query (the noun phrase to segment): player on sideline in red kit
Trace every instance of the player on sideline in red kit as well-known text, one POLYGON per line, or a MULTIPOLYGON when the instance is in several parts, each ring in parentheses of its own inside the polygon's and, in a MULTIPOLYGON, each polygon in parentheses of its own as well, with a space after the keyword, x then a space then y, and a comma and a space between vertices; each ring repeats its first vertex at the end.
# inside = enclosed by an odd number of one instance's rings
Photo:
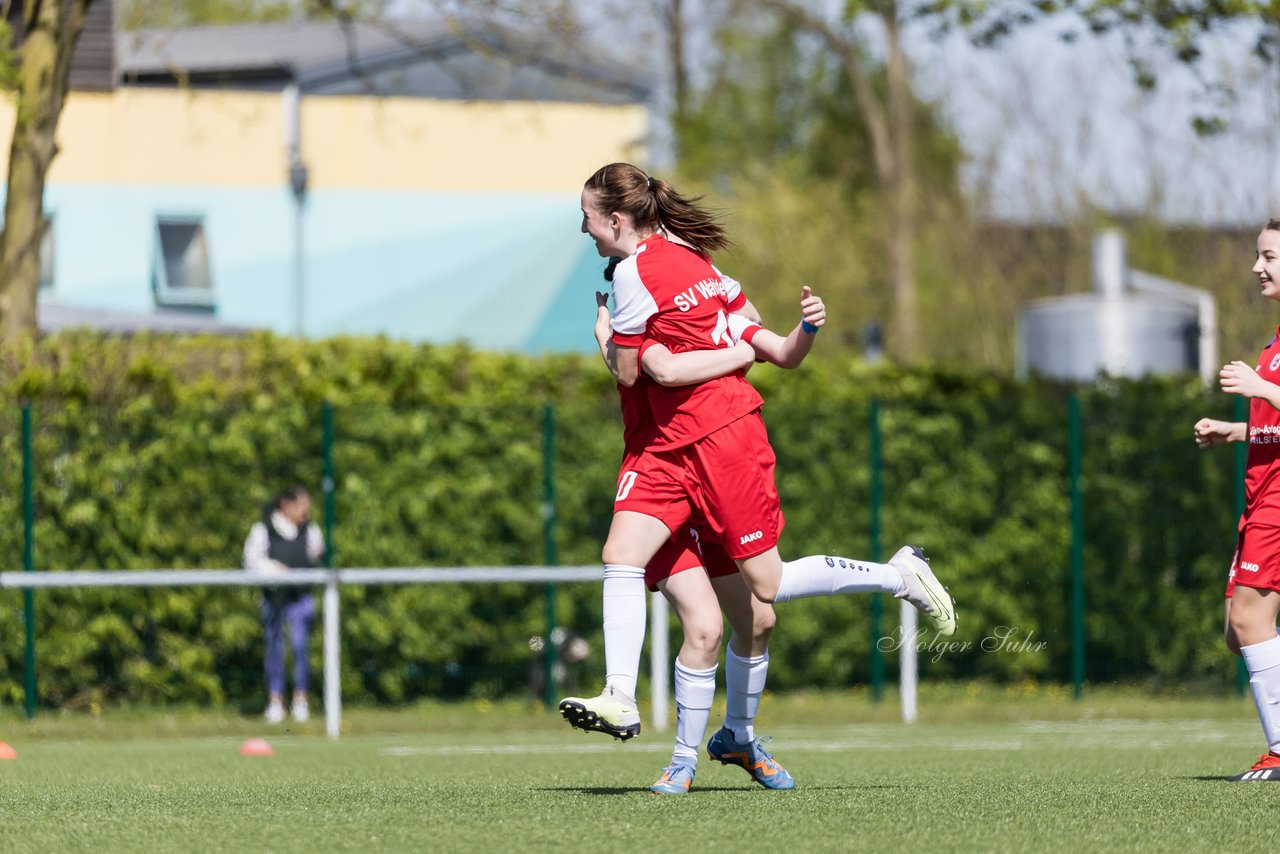
MULTIPOLYGON (((1232 423, 1202 417, 1193 427, 1197 446, 1204 448, 1232 442, 1249 442, 1245 482, 1246 504, 1238 526, 1238 538, 1226 588, 1225 642, 1232 652, 1242 656, 1249 674, 1250 686, 1268 750, 1250 769, 1228 778, 1233 781, 1280 781, 1280 639, 1275 628, 1280 607, 1280 329, 1261 353, 1255 369, 1238 360, 1225 365, 1220 372, 1221 390, 1249 398, 1249 421, 1232 423)), ((1256 244, 1257 258, 1253 268, 1262 297, 1280 302, 1280 220, 1271 219, 1261 231, 1256 244)))

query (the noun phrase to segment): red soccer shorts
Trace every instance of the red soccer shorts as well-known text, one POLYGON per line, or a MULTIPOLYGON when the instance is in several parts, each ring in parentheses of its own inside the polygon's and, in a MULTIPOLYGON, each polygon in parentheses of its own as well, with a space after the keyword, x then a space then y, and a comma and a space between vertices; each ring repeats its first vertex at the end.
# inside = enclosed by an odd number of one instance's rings
POLYGON ((693 510, 684 482, 684 474, 680 466, 664 455, 645 452, 637 453, 627 451, 624 456, 617 483, 614 512, 631 511, 654 517, 663 522, 673 534, 688 524, 693 510))
POLYGON ((694 506, 706 520, 711 538, 718 540, 730 557, 739 560, 760 554, 775 546, 785 524, 774 479, 775 459, 761 414, 757 411, 732 422, 697 441, 673 451, 654 455, 676 459, 684 469, 686 489, 694 506))
POLYGON ((1236 584, 1259 589, 1280 591, 1280 527, 1248 524, 1239 532, 1236 551, 1232 563, 1225 594, 1227 598, 1231 598, 1236 584))
POLYGON ((680 528, 663 546, 645 568, 645 583, 649 590, 656 591, 660 582, 686 570, 704 567, 708 577, 715 578, 738 573, 737 565, 717 542, 701 537, 699 528, 687 525, 680 528))

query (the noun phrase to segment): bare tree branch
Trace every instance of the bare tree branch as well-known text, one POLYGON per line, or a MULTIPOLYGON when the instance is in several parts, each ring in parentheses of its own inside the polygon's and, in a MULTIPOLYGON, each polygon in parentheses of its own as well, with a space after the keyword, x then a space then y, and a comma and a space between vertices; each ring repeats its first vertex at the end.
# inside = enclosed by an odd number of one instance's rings
POLYGON ((856 45, 836 30, 824 19, 815 15, 802 5, 786 0, 763 0, 765 6, 773 8, 794 25, 817 36, 836 58, 849 81, 860 111, 865 119, 872 142, 872 150, 877 172, 883 179, 896 174, 898 167, 896 162, 895 147, 891 141, 890 124, 887 111, 877 95, 861 54, 856 45))

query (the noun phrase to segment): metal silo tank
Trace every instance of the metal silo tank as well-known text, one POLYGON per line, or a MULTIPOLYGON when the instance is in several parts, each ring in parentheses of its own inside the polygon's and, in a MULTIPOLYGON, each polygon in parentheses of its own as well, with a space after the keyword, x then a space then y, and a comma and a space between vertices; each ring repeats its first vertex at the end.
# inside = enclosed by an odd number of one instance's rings
POLYGON ((1211 383, 1216 367, 1216 309, 1210 293, 1129 267, 1123 233, 1113 228, 1097 233, 1091 246, 1093 293, 1035 301, 1025 306, 1018 317, 1018 375, 1033 373, 1057 378, 1090 381, 1102 374, 1127 377, 1199 371, 1206 383, 1211 383))
POLYGON ((1056 378, 1090 381, 1104 373, 1113 376, 1138 377, 1149 374, 1167 374, 1198 370, 1198 360, 1194 341, 1199 335, 1196 309, 1154 296, 1128 293, 1117 295, 1087 294, 1032 302, 1021 311, 1019 327, 1019 374, 1033 373, 1056 378))

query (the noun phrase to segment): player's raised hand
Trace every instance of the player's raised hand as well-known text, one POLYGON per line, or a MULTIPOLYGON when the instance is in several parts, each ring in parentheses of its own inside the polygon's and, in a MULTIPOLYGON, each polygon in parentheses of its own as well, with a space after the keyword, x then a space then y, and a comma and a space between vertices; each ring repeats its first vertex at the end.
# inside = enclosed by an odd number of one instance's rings
POLYGON ((1235 360, 1223 366, 1220 372, 1220 386, 1224 392, 1252 398, 1261 395, 1265 390, 1265 381, 1260 378, 1252 367, 1239 360, 1235 360))
POLYGON ((824 325, 826 317, 825 306, 821 298, 813 294, 810 286, 803 286, 801 304, 803 322, 813 327, 820 327, 824 325))
POLYGON ((608 292, 596 292, 597 310, 594 326, 594 334, 598 344, 604 352, 611 334, 611 317, 607 304, 609 296, 608 292))
POLYGON ((1233 423, 1207 418, 1203 418, 1195 423, 1194 431, 1196 444, 1200 448, 1207 448, 1228 443, 1234 427, 1233 423))

